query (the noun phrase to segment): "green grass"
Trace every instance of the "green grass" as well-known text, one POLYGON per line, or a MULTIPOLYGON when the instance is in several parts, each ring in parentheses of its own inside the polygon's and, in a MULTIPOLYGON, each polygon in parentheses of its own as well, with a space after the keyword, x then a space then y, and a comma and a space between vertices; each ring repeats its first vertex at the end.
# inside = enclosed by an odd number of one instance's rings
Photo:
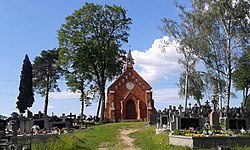
POLYGON ((145 128, 136 132, 130 134, 130 138, 131 137, 135 139, 134 144, 138 147, 139 147, 144 150, 156 150, 154 149, 161 150, 167 150, 165 149, 172 150, 189 150, 192 148, 185 147, 181 147, 169 145, 168 134, 168 132, 164 132, 160 134, 156 135, 155 132, 155 126, 150 126, 152 127, 145 128))
POLYGON ((116 123, 99 125, 90 127, 88 130, 76 130, 74 133, 66 135, 61 135, 57 141, 48 142, 47 144, 42 144, 35 142, 37 143, 32 144, 32 150, 40 150, 44 149, 51 150, 82 150, 80 149, 91 150, 96 149, 100 147, 102 148, 115 149, 121 149, 127 147, 121 141, 119 137, 120 133, 119 129, 124 129, 128 128, 133 129, 140 129, 144 127, 145 123, 146 122, 123 122, 119 123, 116 123))
MULTIPOLYGON (((32 143, 32 150, 45 150, 43 149, 50 150, 94 150, 100 148, 106 148, 110 150, 119 150, 127 148, 123 143, 120 138, 120 129, 139 129, 135 132, 128 135, 134 139, 134 145, 144 150, 189 150, 192 148, 176 146, 169 145, 168 132, 165 132, 158 135, 155 134, 155 126, 147 127, 143 127, 147 122, 122 122, 120 123, 113 123, 94 126, 91 127, 87 130, 75 130, 73 134, 60 135, 58 140, 54 140, 46 143, 36 142, 32 143)), ((250 148, 234 148, 240 150, 250 150, 250 148)))

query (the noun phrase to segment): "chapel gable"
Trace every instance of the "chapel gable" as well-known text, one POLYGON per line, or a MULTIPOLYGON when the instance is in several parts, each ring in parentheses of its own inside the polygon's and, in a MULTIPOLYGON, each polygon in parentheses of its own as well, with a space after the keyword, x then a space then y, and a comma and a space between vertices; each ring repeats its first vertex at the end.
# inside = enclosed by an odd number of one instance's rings
POLYGON ((152 87, 135 71, 133 67, 134 63, 134 59, 132 58, 131 51, 129 51, 129 52, 126 59, 126 67, 123 73, 109 86, 107 98, 108 98, 105 111, 105 119, 107 120, 114 121, 118 121, 130 119, 137 120, 146 120, 148 119, 150 114, 155 113, 156 111, 154 107, 154 101, 152 98, 152 90, 151 92, 152 87))

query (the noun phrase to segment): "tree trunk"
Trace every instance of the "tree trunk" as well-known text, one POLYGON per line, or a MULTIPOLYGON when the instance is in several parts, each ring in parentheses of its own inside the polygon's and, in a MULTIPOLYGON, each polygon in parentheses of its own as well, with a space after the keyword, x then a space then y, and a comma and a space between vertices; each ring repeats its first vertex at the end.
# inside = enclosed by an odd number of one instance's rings
MULTIPOLYGON (((81 101, 81 118, 80 118, 81 119, 81 126, 83 124, 83 115, 85 114, 83 113, 84 112, 84 99, 83 96, 81 96, 81 100, 80 100, 81 101)), ((83 95, 83 94, 82 94, 83 95)))
POLYGON ((216 76, 216 85, 215 85, 217 88, 216 94, 218 94, 218 98, 219 110, 221 114, 222 112, 222 93, 221 80, 220 82, 221 78, 221 75, 220 70, 218 57, 216 56, 220 55, 218 51, 214 51, 215 66, 216 76))
POLYGON ((48 86, 50 85, 47 85, 46 89, 45 98, 44 113, 44 127, 47 131, 49 128, 48 119, 47 115, 48 107, 48 103, 49 91, 49 87, 48 86))
POLYGON ((186 69, 185 82, 185 89, 184 93, 185 91, 184 96, 184 113, 187 113, 187 99, 188 95, 187 97, 188 87, 188 72, 186 69))
POLYGON ((245 89, 243 91, 243 107, 246 108, 247 107, 248 93, 248 88, 246 86, 245 89))
POLYGON ((201 100, 199 98, 197 101, 199 108, 201 108, 201 100))
POLYGON ((104 84, 101 90, 101 110, 100 121, 103 122, 104 121, 104 117, 105 105, 105 84, 104 84))
POLYGON ((217 92, 218 96, 219 110, 221 113, 222 109, 222 94, 220 93, 222 93, 221 89, 220 78, 220 74, 219 69, 217 64, 216 67, 217 65, 216 69, 217 68, 216 72, 217 76, 216 78, 217 82, 216 80, 217 84, 217 91, 218 93, 217 92))
POLYGON ((85 98, 84 87, 84 80, 81 80, 80 84, 81 84, 80 88, 81 94, 80 98, 81 104, 81 114, 80 118, 81 122, 81 126, 83 123, 83 118, 84 112, 83 114, 84 110, 84 102, 85 98))
MULTIPOLYGON (((226 76, 226 81, 227 79, 226 86, 226 105, 225 103, 226 112, 228 112, 229 108, 230 99, 231 83, 231 51, 230 46, 231 42, 230 41, 232 40, 228 39, 227 44, 227 50, 226 50, 227 52, 226 57, 227 61, 226 76)), ((228 37, 229 39, 229 36, 228 37)))
POLYGON ((100 108, 101 104, 101 95, 100 98, 98 102, 97 113, 96 112, 96 117, 99 117, 100 110, 101 106, 100 108))

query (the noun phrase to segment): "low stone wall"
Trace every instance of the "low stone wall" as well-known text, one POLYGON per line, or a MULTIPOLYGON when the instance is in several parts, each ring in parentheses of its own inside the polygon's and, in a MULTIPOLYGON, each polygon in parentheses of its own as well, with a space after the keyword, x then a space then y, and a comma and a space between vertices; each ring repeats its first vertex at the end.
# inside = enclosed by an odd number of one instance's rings
POLYGON ((180 136, 174 135, 169 135, 169 144, 173 145, 186 146, 196 149, 203 148, 209 148, 226 147, 241 147, 250 146, 250 136, 217 136, 199 137, 180 136))

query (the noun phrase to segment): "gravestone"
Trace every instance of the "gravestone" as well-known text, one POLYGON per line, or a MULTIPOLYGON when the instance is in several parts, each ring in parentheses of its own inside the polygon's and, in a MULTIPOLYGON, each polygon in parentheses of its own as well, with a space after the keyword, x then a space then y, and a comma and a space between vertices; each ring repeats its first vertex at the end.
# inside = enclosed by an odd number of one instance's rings
POLYGON ((40 129, 43 129, 44 127, 44 119, 34 119, 33 121, 33 125, 36 125, 40 127, 40 129))
POLYGON ((209 120, 211 127, 217 130, 221 130, 221 127, 219 123, 219 113, 215 111, 212 111, 209 115, 209 120))
POLYGON ((196 128, 200 128, 201 126, 200 122, 200 118, 180 118, 180 124, 181 122, 180 127, 182 129, 189 129, 191 127, 196 128))
POLYGON ((196 103, 192 109, 191 116, 197 118, 195 117, 199 117, 199 108, 196 103))
POLYGON ((0 119, 0 139, 4 138, 5 136, 6 120, 4 120, 0 119))
POLYGON ((32 124, 31 118, 27 118, 27 117, 22 116, 18 119, 20 119, 20 130, 22 134, 25 133, 29 132, 30 128, 31 130, 32 124))
POLYGON ((65 113, 63 113, 61 119, 62 117, 62 122, 65 122, 66 118, 65 113))
POLYGON ((220 117, 218 112, 216 110, 215 102, 216 103, 215 97, 213 101, 212 100, 213 107, 212 111, 209 115, 209 118, 210 124, 212 128, 217 130, 221 130, 221 127, 219 123, 219 117, 220 117))
POLYGON ((228 129, 237 130, 239 130, 243 128, 243 129, 247 129, 247 120, 243 118, 242 119, 236 118, 235 118, 228 119, 228 123, 227 121, 228 125, 228 129))
POLYGON ((182 112, 183 108, 182 105, 179 105, 178 110, 179 110, 179 114, 180 116, 183 115, 183 110, 182 112))
POLYGON ((53 129, 53 127, 56 127, 60 129, 65 128, 63 127, 67 127, 67 124, 64 122, 56 122, 51 124, 53 129))
POLYGON ((149 120, 149 124, 154 124, 159 123, 159 118, 160 114, 156 113, 158 114, 151 114, 149 120))

